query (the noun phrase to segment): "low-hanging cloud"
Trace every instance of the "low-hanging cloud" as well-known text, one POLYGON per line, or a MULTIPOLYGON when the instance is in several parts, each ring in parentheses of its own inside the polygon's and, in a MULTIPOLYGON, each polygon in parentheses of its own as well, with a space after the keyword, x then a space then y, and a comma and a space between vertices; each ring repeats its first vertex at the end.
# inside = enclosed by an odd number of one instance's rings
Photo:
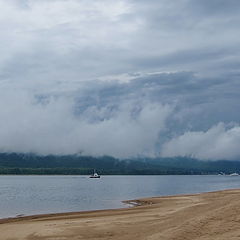
POLYGON ((109 155, 122 158, 141 156, 160 156, 164 157, 183 156, 189 156, 201 159, 237 159, 240 154, 238 150, 239 136, 239 126, 228 127, 223 123, 219 124, 219 118, 224 119, 225 115, 232 117, 225 119, 226 125, 230 119, 237 120, 239 116, 237 112, 233 113, 239 107, 235 103, 238 98, 237 94, 238 84, 229 86, 225 80, 220 81, 200 79, 190 72, 178 72, 176 73, 162 73, 128 76, 130 80, 122 82, 122 75, 119 80, 111 81, 96 80, 90 82, 81 82, 76 90, 64 88, 60 83, 56 91, 32 91, 22 90, 14 91, 5 89, 0 98, 1 117, 0 122, 0 152, 32 152, 40 154, 66 154, 109 155), (218 114, 216 109, 223 101, 227 106, 222 106, 218 114), (219 89, 225 89, 226 95, 223 90, 219 93, 219 89), (229 98, 229 90, 233 94, 229 98), (209 117, 204 119, 204 114, 209 117))
POLYGON ((227 127, 222 122, 217 125, 204 132, 202 131, 193 131, 187 132, 182 135, 172 139, 164 144, 163 143, 162 150, 162 156, 167 157, 181 156, 186 157, 190 157, 207 160, 224 160, 228 159, 235 160, 239 160, 240 152, 239 146, 240 138, 240 126, 227 127))
POLYGON ((123 101, 119 103, 114 107, 108 103, 104 106, 98 107, 95 105, 87 106, 82 112, 77 114, 74 108, 74 104, 73 99, 66 96, 48 97, 48 99, 36 99, 31 95, 27 95, 24 91, 22 94, 8 93, 5 96, 1 94, 0 108, 5 110, 1 113, 4 117, 0 119, 0 152, 31 152, 39 154, 81 154, 98 156, 106 154, 121 158, 127 157, 155 155, 159 134, 165 127, 165 122, 172 110, 170 106, 141 101, 137 102, 135 100, 123 101))

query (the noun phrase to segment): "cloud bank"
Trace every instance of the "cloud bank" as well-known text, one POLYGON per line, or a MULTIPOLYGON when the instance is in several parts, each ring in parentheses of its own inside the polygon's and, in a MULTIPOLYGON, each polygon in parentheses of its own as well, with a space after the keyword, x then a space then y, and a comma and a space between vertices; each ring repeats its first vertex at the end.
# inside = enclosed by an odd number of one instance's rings
MULTIPOLYGON (((5 118, 1 118, 0 123, 3 126, 0 130, 0 150, 4 152, 9 152, 13 151, 22 152, 32 152, 40 154, 81 154, 97 156, 107 154, 122 158, 131 156, 154 155, 156 150, 155 145, 158 140, 158 135, 165 126, 165 122, 171 111, 170 107, 143 101, 139 102, 124 101, 115 106, 107 104, 106 106, 98 107, 91 105, 78 114, 73 112, 77 111, 73 108, 74 102, 67 97, 59 97, 46 99, 42 102, 36 102, 28 96, 24 94, 15 96, 17 101, 13 101, 13 96, 9 99, 10 105, 3 114, 5 118), (14 115, 18 112, 18 116, 14 115)), ((6 103, 0 105, 2 109, 6 103)))
POLYGON ((205 132, 201 131, 195 132, 186 132, 182 135, 172 139, 168 142, 163 145, 162 156, 168 157, 181 156, 187 156, 195 158, 208 160, 211 159, 216 160, 220 160, 225 158, 229 159, 238 160, 240 153, 239 145, 240 137, 240 126, 235 126, 228 129, 223 123, 219 123, 218 125, 214 126, 205 132))
POLYGON ((239 109, 240 91, 240 48, 238 42, 240 34, 239 25, 240 17, 237 10, 240 6, 239 0, 214 0, 210 1, 186 0, 174 0, 170 2, 166 0, 115 0, 90 1, 82 0, 0 0, 1 15, 0 20, 1 55, 0 60, 0 152, 34 152, 40 154, 71 154, 110 155, 122 158, 144 156, 190 156, 202 159, 239 159, 240 153, 237 147, 240 143, 239 123, 240 115, 239 109))

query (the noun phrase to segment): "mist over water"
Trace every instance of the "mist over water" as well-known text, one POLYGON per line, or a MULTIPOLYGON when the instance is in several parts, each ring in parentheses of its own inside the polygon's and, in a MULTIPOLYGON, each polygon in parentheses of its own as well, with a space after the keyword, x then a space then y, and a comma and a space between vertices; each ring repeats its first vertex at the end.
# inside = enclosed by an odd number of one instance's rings
POLYGON ((240 188, 240 177, 220 176, 192 176, 104 176, 99 179, 91 179, 87 176, 0 176, 0 218, 13 217, 19 215, 29 215, 47 213, 54 213, 116 208, 127 207, 120 201, 155 196, 162 196, 180 194, 197 193, 227 189, 240 188))

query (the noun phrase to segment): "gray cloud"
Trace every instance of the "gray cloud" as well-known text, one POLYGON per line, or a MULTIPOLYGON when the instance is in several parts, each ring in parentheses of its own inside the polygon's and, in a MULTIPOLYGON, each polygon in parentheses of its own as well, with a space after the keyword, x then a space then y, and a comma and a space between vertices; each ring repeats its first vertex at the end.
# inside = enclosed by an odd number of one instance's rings
POLYGON ((240 116, 239 110, 240 64, 238 39, 240 35, 239 26, 240 17, 238 11, 240 3, 236 0, 222 1, 176 0, 172 1, 164 0, 116 0, 90 1, 84 0, 12 0, 8 1, 0 0, 1 15, 0 20, 1 57, 0 62, 0 151, 12 151, 62 154, 79 153, 97 155, 107 154, 119 157, 146 156, 164 156, 189 155, 205 159, 215 159, 219 158, 238 159, 240 155, 235 145, 239 142, 238 127, 240 116), (223 141, 227 141, 226 148, 222 147, 223 141), (209 141, 216 145, 205 145, 209 141), (201 153, 197 149, 206 149, 201 153), (189 140, 193 145, 188 146, 189 140))
POLYGON ((181 156, 188 156, 200 159, 211 160, 224 160, 226 159, 239 160, 240 150, 239 151, 240 131, 240 126, 235 126, 228 128, 223 124, 219 123, 218 125, 214 126, 205 132, 201 131, 193 132, 186 132, 182 135, 172 139, 164 144, 163 143, 162 150, 162 156, 166 157, 181 156))
POLYGON ((74 98, 62 95, 58 96, 39 97, 35 98, 25 92, 16 94, 13 92, 7 92, 6 95, 1 95, 0 108, 4 109, 1 113, 2 117, 0 123, 2 127, 0 130, 0 150, 4 152, 12 151, 25 152, 33 152, 41 154, 69 154, 78 153, 94 155, 102 155, 107 154, 119 157, 125 157, 141 155, 154 155, 156 151, 156 144, 158 140, 159 134, 165 127, 165 122, 172 110, 170 106, 151 103, 146 101, 136 102, 134 100, 115 102, 115 106, 110 103, 98 106, 94 103, 84 107, 81 112, 76 112, 74 108, 74 98))
MULTIPOLYGON (((97 80, 75 84, 75 89, 68 89, 66 83, 59 83, 57 90, 49 89, 43 95, 42 90, 30 92, 28 90, 6 91, 0 97, 1 118, 0 123, 2 127, 0 133, 0 140, 1 151, 35 152, 41 154, 65 154, 78 153, 94 155, 102 155, 107 154, 122 158, 140 156, 161 156, 188 155, 205 158, 206 151, 200 155, 180 142, 180 149, 178 141, 191 141, 192 135, 196 134, 196 129, 202 133, 204 141, 197 141, 194 147, 200 149, 199 142, 206 142, 205 138, 217 136, 208 134, 214 125, 218 125, 220 119, 226 123, 238 120, 240 116, 237 111, 238 107, 237 101, 240 97, 238 92, 239 86, 238 82, 233 85, 224 80, 199 78, 190 72, 180 72, 178 73, 159 73, 133 76, 129 75, 130 80, 122 83, 122 78, 114 77, 119 80, 103 81, 97 80)), ((223 158, 238 158, 238 152, 234 151, 231 156, 227 151, 223 158)), ((229 144, 231 145, 237 138, 237 131, 234 138, 229 144)), ((215 159, 215 155, 208 155, 215 159)), ((224 134, 222 138, 228 135, 224 134)))

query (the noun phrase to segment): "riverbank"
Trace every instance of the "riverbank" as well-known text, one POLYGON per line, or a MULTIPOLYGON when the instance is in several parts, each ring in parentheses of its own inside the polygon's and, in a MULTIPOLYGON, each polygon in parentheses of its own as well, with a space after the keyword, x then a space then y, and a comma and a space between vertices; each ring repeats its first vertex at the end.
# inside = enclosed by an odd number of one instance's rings
POLYGON ((0 240, 45 240, 56 239, 60 240, 91 239, 112 239, 116 240, 125 239, 138 240, 142 239, 157 240, 174 239, 179 240, 208 239, 215 239, 219 240, 224 239, 240 239, 240 231, 239 227, 240 221, 240 190, 226 190, 216 192, 196 194, 194 195, 184 195, 164 197, 147 198, 133 201, 126 201, 126 203, 134 203, 137 205, 131 208, 108 210, 92 211, 75 213, 55 214, 50 214, 2 220, 0 222, 0 240))

